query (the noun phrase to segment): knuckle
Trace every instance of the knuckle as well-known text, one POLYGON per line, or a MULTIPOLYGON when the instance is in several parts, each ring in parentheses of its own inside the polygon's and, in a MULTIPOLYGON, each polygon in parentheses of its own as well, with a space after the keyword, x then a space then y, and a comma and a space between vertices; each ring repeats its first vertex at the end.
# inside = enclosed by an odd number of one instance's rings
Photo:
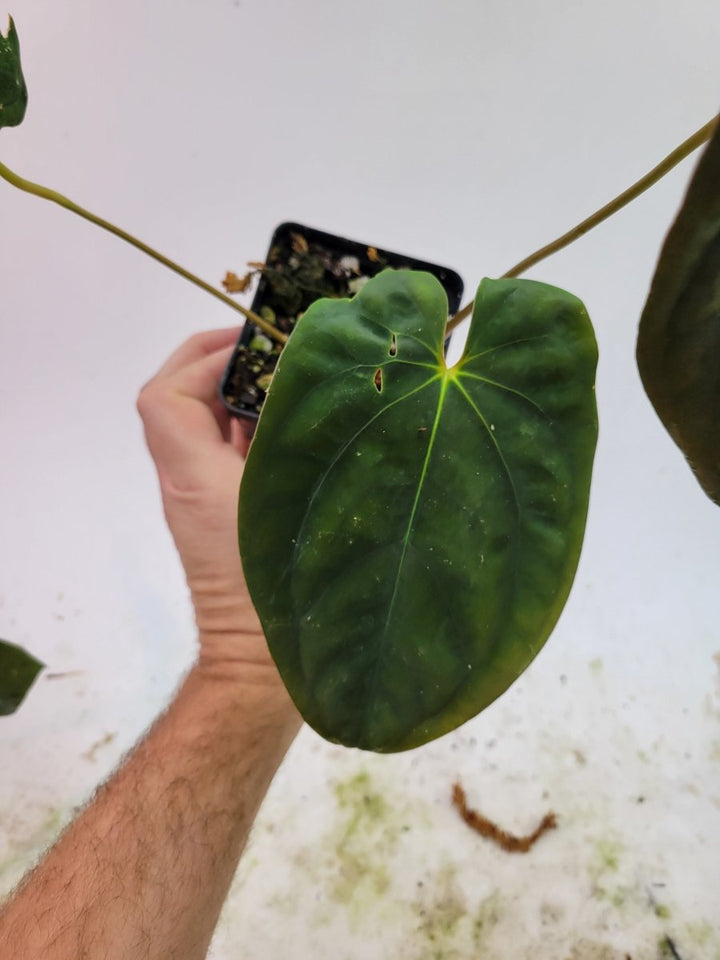
POLYGON ((156 383, 152 379, 143 385, 138 394, 136 401, 136 410, 144 421, 154 408, 156 404, 158 388, 156 383))
POLYGON ((189 350, 200 353, 205 351, 206 335, 204 332, 198 332, 188 337, 183 346, 189 350))

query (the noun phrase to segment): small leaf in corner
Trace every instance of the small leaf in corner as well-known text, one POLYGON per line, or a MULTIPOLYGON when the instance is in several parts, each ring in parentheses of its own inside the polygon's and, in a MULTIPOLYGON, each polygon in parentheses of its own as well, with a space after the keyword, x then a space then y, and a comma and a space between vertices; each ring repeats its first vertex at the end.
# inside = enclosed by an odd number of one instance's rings
POLYGON ((19 39, 12 18, 10 17, 7 37, 0 33, 0 127, 18 126, 23 120, 27 105, 28 95, 21 67, 19 39))
POLYGON ((28 691, 32 685, 43 665, 20 647, 0 640, 0 716, 11 714, 19 707, 28 691))

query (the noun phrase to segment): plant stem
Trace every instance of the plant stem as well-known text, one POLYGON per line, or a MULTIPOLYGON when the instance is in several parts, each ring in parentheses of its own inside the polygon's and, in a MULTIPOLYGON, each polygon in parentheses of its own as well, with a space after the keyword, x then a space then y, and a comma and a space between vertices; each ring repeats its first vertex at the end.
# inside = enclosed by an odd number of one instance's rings
POLYGON ((270 337, 281 343, 287 342, 287 336, 258 315, 244 307, 203 280, 125 231, 86 210, 67 198, 53 190, 24 179, 0 162, 0 177, 19 189, 58 204, 68 210, 106 230, 135 247, 240 313, 270 337))
MULTIPOLYGON (((718 115, 698 130, 676 148, 648 173, 607 204, 570 230, 524 259, 503 274, 504 278, 517 277, 539 262, 567 246, 617 212, 658 181, 697 148, 711 138, 720 117, 718 115)), ((471 301, 456 314, 449 322, 446 329, 446 336, 472 312, 475 301, 471 301)))

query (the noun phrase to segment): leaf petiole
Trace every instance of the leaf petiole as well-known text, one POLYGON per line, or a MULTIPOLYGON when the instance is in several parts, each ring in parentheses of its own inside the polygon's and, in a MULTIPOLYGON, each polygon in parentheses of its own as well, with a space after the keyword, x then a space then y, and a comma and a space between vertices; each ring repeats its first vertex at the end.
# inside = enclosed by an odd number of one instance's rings
POLYGON ((24 179, 0 162, 0 177, 21 190, 55 203, 113 234, 138 249, 240 313, 270 337, 281 343, 287 342, 287 336, 258 315, 244 307, 203 280, 127 232, 81 207, 63 195, 51 189, 24 179))
MULTIPOLYGON (((685 158, 710 138, 718 122, 719 114, 685 140, 649 172, 612 200, 566 233, 522 260, 504 274, 503 278, 516 278, 539 262, 566 247, 617 212, 657 182, 685 158)), ((447 324, 446 335, 450 333, 473 312, 474 300, 460 310, 447 324)))

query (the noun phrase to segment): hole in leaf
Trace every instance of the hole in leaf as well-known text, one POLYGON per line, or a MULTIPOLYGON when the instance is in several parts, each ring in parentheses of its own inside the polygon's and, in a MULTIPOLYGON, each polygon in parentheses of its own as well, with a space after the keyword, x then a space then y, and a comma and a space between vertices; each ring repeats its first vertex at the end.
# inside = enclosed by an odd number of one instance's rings
POLYGON ((389 355, 394 357, 397 353, 397 338, 395 333, 392 333, 391 338, 391 343, 389 349, 389 355))
POLYGON ((378 368, 374 375, 374 383, 375 387, 379 393, 382 392, 383 386, 383 376, 382 369, 378 368))

